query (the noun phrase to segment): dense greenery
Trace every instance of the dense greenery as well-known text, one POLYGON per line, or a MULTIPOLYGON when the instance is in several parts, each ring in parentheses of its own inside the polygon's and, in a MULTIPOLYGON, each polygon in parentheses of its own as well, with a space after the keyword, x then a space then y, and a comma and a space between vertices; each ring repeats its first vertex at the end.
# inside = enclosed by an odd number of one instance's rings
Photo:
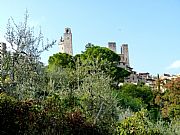
POLYGON ((54 56, 50 56, 48 61, 49 63, 49 68, 50 70, 54 70, 54 68, 58 67, 62 66, 60 67, 67 68, 75 68, 75 62, 73 61, 73 57, 72 56, 65 53, 58 53, 56 54, 52 55, 54 56))
POLYGON ((62 53, 58 53, 49 57, 49 62, 48 66, 44 66, 39 60, 41 53, 55 43, 48 44, 40 50, 38 46, 43 39, 41 32, 37 38, 33 33, 33 29, 28 27, 28 17, 26 13, 25 22, 18 25, 12 26, 13 24, 9 23, 6 36, 7 40, 12 46, 16 46, 13 54, 9 53, 5 54, 3 59, 0 82, 0 134, 4 135, 11 134, 31 134, 35 135, 39 134, 46 135, 71 134, 92 135, 119 134, 124 135, 131 134, 136 135, 167 134, 180 134, 180 117, 179 89, 180 91, 179 79, 172 80, 164 86, 168 89, 163 93, 158 90, 153 90, 147 86, 140 84, 123 84, 123 86, 118 86, 119 82, 123 82, 124 77, 130 75, 127 71, 121 68, 117 67, 120 58, 117 54, 106 48, 88 44, 85 51, 78 55, 72 56, 62 53))
POLYGON ((127 77, 130 73, 122 68, 118 67, 119 61, 120 63, 120 58, 118 54, 115 53, 109 49, 104 47, 95 46, 95 45, 89 43, 89 44, 86 45, 86 49, 82 54, 78 54, 75 56, 74 57, 64 53, 59 53, 55 54, 49 58, 49 70, 59 67, 68 68, 75 68, 84 67, 89 68, 89 72, 93 72, 91 68, 89 67, 96 66, 105 73, 107 74, 118 84, 123 81, 124 77, 127 77))
POLYGON ((157 93, 155 96, 155 104, 159 106, 161 108, 161 112, 163 116, 164 117, 168 119, 175 118, 180 118, 179 113, 180 115, 180 78, 175 78, 177 79, 173 79, 163 86, 166 88, 166 91, 162 93, 157 93))
POLYGON ((120 90, 114 92, 117 93, 117 98, 119 105, 125 108, 129 108, 134 111, 138 111, 142 109, 140 108, 145 108, 149 106, 150 106, 151 101, 153 97, 153 94, 151 90, 148 86, 142 85, 127 84, 123 85, 120 89, 120 90))

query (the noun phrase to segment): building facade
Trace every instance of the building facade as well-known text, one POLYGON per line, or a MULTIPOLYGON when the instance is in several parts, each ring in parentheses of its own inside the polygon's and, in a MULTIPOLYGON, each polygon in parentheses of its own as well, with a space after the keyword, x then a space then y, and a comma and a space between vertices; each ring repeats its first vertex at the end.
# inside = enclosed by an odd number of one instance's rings
POLYGON ((65 31, 63 37, 62 36, 59 42, 60 50, 61 53, 66 53, 70 55, 73 55, 72 40, 72 33, 70 28, 65 28, 65 31))

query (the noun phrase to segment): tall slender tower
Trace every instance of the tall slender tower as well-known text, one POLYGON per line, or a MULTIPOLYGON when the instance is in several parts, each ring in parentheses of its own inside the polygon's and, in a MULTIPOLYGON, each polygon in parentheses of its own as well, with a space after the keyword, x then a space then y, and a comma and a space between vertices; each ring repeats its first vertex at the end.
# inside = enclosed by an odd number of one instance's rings
POLYGON ((108 42, 108 48, 116 53, 116 42, 108 42))
POLYGON ((69 28, 65 28, 65 31, 63 39, 62 36, 59 43, 60 47, 60 52, 62 53, 66 53, 70 55, 73 55, 72 42, 72 36, 71 29, 69 28))
POLYGON ((123 56, 123 62, 128 66, 130 66, 129 61, 129 55, 128 48, 128 44, 122 44, 121 49, 121 53, 123 56))
POLYGON ((2 42, 0 42, 0 71, 1 71, 3 59, 4 55, 6 52, 6 43, 2 42))

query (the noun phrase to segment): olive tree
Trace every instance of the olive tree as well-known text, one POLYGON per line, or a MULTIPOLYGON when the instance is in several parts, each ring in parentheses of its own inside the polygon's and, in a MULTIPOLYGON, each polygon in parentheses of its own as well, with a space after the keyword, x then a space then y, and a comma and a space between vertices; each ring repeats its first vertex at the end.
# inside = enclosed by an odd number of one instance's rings
POLYGON ((2 68, 1 73, 2 71, 2 82, 5 82, 5 79, 9 78, 9 80, 8 85, 3 85, 3 88, 10 93, 17 96, 21 99, 28 98, 34 98, 34 97, 37 93, 37 91, 43 91, 45 86, 43 82, 45 81, 44 72, 43 68, 44 68, 43 64, 40 60, 40 56, 42 52, 43 52, 54 45, 56 41, 52 41, 50 44, 47 38, 47 43, 44 43, 44 37, 40 29, 38 34, 35 33, 35 31, 34 27, 30 27, 28 24, 29 16, 27 11, 26 11, 23 22, 17 23, 15 21, 12 17, 8 20, 7 29, 7 33, 6 31, 5 37, 8 43, 10 44, 11 48, 11 52, 5 54, 3 59, 2 68))

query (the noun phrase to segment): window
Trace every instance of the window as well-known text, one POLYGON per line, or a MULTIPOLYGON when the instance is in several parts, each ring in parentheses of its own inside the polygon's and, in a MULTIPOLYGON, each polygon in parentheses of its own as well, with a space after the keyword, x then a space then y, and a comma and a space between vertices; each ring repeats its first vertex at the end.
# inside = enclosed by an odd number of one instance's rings
POLYGON ((69 29, 66 29, 66 33, 69 33, 69 29))

